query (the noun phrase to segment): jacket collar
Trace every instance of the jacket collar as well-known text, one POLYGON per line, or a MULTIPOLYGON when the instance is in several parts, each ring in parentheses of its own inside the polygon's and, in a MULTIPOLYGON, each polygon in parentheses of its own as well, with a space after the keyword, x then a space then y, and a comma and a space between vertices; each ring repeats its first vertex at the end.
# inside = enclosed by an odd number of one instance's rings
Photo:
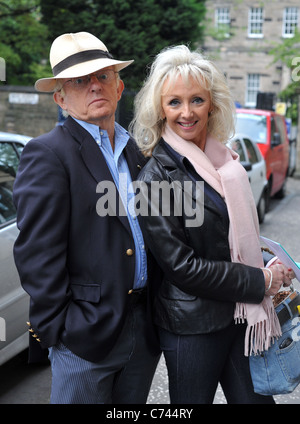
MULTIPOLYGON (((64 124, 71 134, 74 140, 78 143, 80 152, 85 163, 90 172, 96 181, 97 182, 104 180, 113 181, 113 178, 109 170, 104 157, 101 152, 97 144, 89 132, 86 130, 72 118, 68 117, 64 124)), ((146 160, 139 152, 134 140, 130 137, 124 151, 132 179, 135 180, 142 167, 145 165, 146 160)))
MULTIPOLYGON (((172 181, 179 181, 182 183, 185 181, 191 181, 190 177, 185 170, 187 166, 193 168, 192 164, 184 157, 175 152, 173 153, 177 156, 175 161, 174 157, 170 154, 169 149, 173 149, 167 145, 162 138, 159 143, 156 147, 153 152, 153 157, 164 167, 165 171, 172 181)), ((201 180, 201 178, 198 179, 201 180)))
MULTIPOLYGON (((71 134, 73 138, 78 144, 79 150, 83 160, 87 168, 97 183, 101 181, 110 181, 114 183, 113 177, 110 172, 104 157, 99 147, 89 132, 86 130, 72 118, 68 117, 64 124, 71 134)), ((139 172, 144 163, 145 162, 141 154, 138 162, 138 150, 132 138, 130 138, 124 150, 124 154, 126 158, 133 182, 136 179, 139 172)), ((130 225, 126 216, 118 215, 118 217, 130 233, 130 225)))
MULTIPOLYGON (((188 160, 188 159, 176 153, 178 155, 178 159, 181 163, 183 167, 179 167, 175 160, 170 155, 168 151, 168 147, 163 139, 161 139, 158 144, 153 151, 152 155, 155 159, 164 168, 166 173, 173 182, 178 181, 181 183, 181 187, 184 188, 184 181, 192 181, 187 172, 183 169, 189 167, 194 170, 193 166, 188 160)), ((204 191, 205 207, 216 213, 221 216, 223 215, 220 210, 217 206, 205 192, 205 189, 204 191)), ((192 195, 193 199, 196 199, 196 193, 195 184, 193 184, 192 189, 192 195)), ((199 181, 203 181, 201 177, 199 177, 199 181)))

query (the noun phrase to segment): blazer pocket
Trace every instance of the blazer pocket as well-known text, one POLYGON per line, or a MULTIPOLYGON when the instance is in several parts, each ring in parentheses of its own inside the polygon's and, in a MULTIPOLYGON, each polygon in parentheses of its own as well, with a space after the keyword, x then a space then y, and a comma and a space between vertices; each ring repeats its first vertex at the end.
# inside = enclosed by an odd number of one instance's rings
POLYGON ((85 301, 93 303, 97 303, 100 301, 101 293, 101 288, 99 285, 93 284, 71 284, 70 286, 73 297, 73 300, 78 300, 85 301))
POLYGON ((169 281, 165 280, 162 285, 160 291, 160 293, 164 298, 172 300, 191 301, 197 300, 197 296, 188 294, 182 291, 169 281))

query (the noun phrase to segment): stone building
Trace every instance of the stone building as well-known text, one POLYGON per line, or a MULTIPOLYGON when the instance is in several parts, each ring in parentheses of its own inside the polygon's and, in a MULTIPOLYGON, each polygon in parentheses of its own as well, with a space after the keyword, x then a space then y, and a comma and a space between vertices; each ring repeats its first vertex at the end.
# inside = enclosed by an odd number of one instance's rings
POLYGON ((57 106, 54 102, 51 93, 39 93, 32 87, 16 86, 4 85, 0 87, 0 131, 3 131, 23 134, 34 137, 49 131, 58 123, 58 110, 57 106))
MULTIPOLYGON (((35 137, 50 131, 60 122, 64 119, 58 107, 54 101, 52 93, 37 92, 34 87, 4 85, 0 85, 0 131, 23 134, 28 136, 35 137)), ((123 127, 127 128, 132 118, 132 106, 135 93, 128 90, 125 90, 119 103, 116 113, 116 119, 123 127)))
POLYGON ((296 26, 300 29, 300 4, 298 0, 206 0, 207 13, 206 18, 206 35, 203 48, 206 54, 215 61, 227 76, 230 88, 234 96, 235 101, 246 107, 256 107, 257 92, 269 93, 274 96, 274 104, 277 94, 287 86, 291 80, 290 71, 281 63, 271 63, 275 59, 269 53, 272 48, 286 38, 293 37, 296 26))

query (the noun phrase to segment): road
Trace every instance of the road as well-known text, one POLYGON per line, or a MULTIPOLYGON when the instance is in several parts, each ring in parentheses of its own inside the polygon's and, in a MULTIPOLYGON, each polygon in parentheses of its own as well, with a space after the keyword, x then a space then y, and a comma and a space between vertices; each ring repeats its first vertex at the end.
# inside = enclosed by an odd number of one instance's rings
MULTIPOLYGON (((24 356, 22 355, 17 357, 0 367, 0 404, 48 404, 50 396, 51 374, 49 365, 28 365, 24 356)), ((266 216, 264 222, 260 227, 261 235, 268 237, 280 242, 295 260, 300 262, 300 246, 299 235, 300 217, 299 213, 300 209, 300 177, 297 176, 288 180, 286 197, 281 200, 272 199, 270 210, 266 216)), ((149 404, 169 404, 166 367, 162 358, 157 369, 149 396, 148 401, 149 404)), ((300 385, 292 394, 287 395, 275 396, 276 404, 300 404, 300 385)), ((220 404, 227 403, 220 387, 218 389, 213 403, 220 404)), ((296 282, 294 287, 300 289, 300 283, 296 282)))

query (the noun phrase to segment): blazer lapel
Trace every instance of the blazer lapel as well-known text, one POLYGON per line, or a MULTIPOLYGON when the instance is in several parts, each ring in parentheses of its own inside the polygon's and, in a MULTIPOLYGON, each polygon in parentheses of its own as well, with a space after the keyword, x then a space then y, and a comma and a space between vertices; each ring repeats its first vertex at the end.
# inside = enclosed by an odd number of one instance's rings
POLYGON ((136 181, 139 173, 147 161, 148 159, 145 158, 138 149, 137 145, 136 145, 134 139, 130 138, 124 150, 124 154, 129 168, 132 180, 132 181, 136 181))
MULTIPOLYGON (((79 150, 81 154, 84 164, 95 180, 98 183, 102 181, 109 181, 115 184, 112 176, 110 172, 105 159, 99 147, 91 135, 82 127, 75 121, 71 118, 64 123, 70 131, 73 137, 79 144, 79 150)), ((118 213, 120 200, 119 199, 117 188, 116 189, 116 194, 117 216, 128 231, 131 233, 129 222, 127 216, 118 213)))
POLYGON ((87 168, 96 181, 97 183, 101 181, 106 180, 113 181, 112 175, 109 170, 104 157, 101 152, 97 144, 91 135, 80 125, 76 121, 69 116, 64 125, 67 127, 75 141, 79 144, 79 150, 82 156, 84 162, 87 168))

